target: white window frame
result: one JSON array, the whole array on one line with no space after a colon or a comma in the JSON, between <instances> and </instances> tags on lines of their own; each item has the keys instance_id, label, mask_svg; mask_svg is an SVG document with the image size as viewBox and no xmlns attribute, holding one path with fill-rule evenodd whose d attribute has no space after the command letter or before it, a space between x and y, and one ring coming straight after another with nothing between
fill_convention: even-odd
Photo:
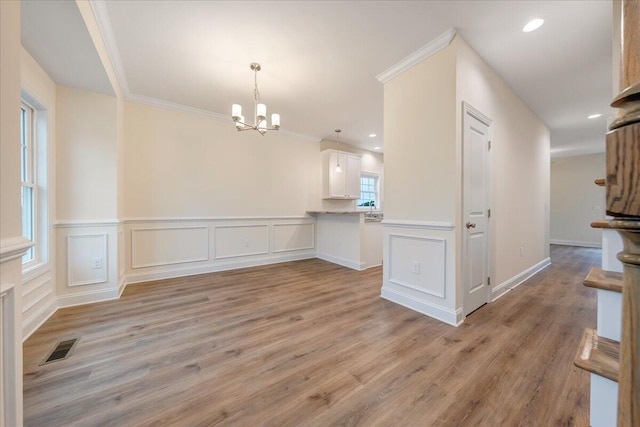
<instances>
[{"instance_id":1,"label":"white window frame","mask_svg":"<svg viewBox=\"0 0 640 427\"><path fill-rule=\"evenodd\" d=\"M374 190L376 206L372 209L368 206L358 206L358 202L364 199L356 199L356 209L360 211L371 211L369 210L377 211L381 211L380 188L380 176L378 173L366 171L362 171L360 178L360 185L362 185L362 178L373 178L375 181L375 188Z\"/></svg>"},{"instance_id":2,"label":"white window frame","mask_svg":"<svg viewBox=\"0 0 640 427\"><path fill-rule=\"evenodd\" d=\"M23 127L21 130L21 198L24 197L24 189L29 188L31 192L31 214L29 219L31 223L31 235L30 240L35 244L27 252L23 258L23 271L33 267L39 263L38 251L39 233L39 211L36 156L36 109L22 98L21 103L21 123ZM25 220L25 213L23 210L21 213L23 224ZM24 124L22 120L23 114L25 117ZM23 142L23 134L25 138Z\"/></svg>"},{"instance_id":3,"label":"white window frame","mask_svg":"<svg viewBox=\"0 0 640 427\"><path fill-rule=\"evenodd\" d=\"M27 142L28 148L28 159L29 165L27 179L23 182L21 174L21 188L26 185L33 189L33 239L34 245L31 250L33 255L32 259L22 264L23 278L26 282L31 280L50 269L50 255L51 251L50 226L51 216L49 198L53 197L49 177L49 137L48 108L42 104L28 92L24 88L21 92L21 108L29 111L31 124L27 128L30 138Z\"/></svg>"}]
</instances>

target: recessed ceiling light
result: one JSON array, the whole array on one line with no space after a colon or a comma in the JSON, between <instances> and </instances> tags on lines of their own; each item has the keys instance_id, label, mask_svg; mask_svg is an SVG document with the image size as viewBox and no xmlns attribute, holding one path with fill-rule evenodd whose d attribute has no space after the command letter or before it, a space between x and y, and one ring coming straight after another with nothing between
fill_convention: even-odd
<instances>
[{"instance_id":1,"label":"recessed ceiling light","mask_svg":"<svg viewBox=\"0 0 640 427\"><path fill-rule=\"evenodd\" d=\"M590 115L589 114L588 119L593 119L598 118L602 116L602 114L598 113L594 114Z\"/></svg>"},{"instance_id":2,"label":"recessed ceiling light","mask_svg":"<svg viewBox=\"0 0 640 427\"><path fill-rule=\"evenodd\" d=\"M380 147L374 147L374 150L380 150Z\"/></svg>"},{"instance_id":3,"label":"recessed ceiling light","mask_svg":"<svg viewBox=\"0 0 640 427\"><path fill-rule=\"evenodd\" d=\"M368 135L370 136L368 137L373 138L377 136L375 133L372 133Z\"/></svg>"},{"instance_id":4,"label":"recessed ceiling light","mask_svg":"<svg viewBox=\"0 0 640 427\"><path fill-rule=\"evenodd\" d=\"M537 18L530 21L523 27L522 31L525 32L531 32L536 30L542 26L544 22L544 19Z\"/></svg>"}]
</instances>

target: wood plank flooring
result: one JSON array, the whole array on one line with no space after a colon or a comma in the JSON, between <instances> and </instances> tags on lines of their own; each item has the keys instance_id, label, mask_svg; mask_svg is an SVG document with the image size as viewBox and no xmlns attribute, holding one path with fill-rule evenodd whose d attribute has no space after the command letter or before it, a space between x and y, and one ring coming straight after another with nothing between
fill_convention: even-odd
<instances>
[{"instance_id":1,"label":"wood plank flooring","mask_svg":"<svg viewBox=\"0 0 640 427\"><path fill-rule=\"evenodd\" d=\"M358 272L315 259L128 286L121 300L59 310L24 345L24 386L25 424L31 426L221 426L317 426L340 425L388 426L515 426L588 425L589 395L589 374L573 366L573 359L585 327L595 327L595 290L581 285L590 267L600 264L600 250L553 246L552 266L496 301L477 310L457 329L379 298L382 268ZM71 357L64 361L38 366L57 341L73 337L81 337Z\"/></svg>"}]
</instances>

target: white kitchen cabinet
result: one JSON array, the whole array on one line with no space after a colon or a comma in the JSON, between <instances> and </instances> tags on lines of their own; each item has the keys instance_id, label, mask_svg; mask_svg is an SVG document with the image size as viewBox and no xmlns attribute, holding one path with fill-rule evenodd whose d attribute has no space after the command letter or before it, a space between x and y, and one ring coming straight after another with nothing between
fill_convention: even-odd
<instances>
[{"instance_id":1,"label":"white kitchen cabinet","mask_svg":"<svg viewBox=\"0 0 640 427\"><path fill-rule=\"evenodd\" d=\"M356 200L360 198L360 188L361 160L360 156L354 154L343 152L338 153L336 150L327 150L322 153L323 183L323 199L347 199ZM338 163L338 155L342 172L336 172L336 168Z\"/></svg>"}]
</instances>

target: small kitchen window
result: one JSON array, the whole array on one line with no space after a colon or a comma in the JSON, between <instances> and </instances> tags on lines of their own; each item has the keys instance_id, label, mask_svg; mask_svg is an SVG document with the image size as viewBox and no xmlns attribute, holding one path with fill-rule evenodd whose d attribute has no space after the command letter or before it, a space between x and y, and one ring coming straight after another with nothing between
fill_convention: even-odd
<instances>
[{"instance_id":1,"label":"small kitchen window","mask_svg":"<svg viewBox=\"0 0 640 427\"><path fill-rule=\"evenodd\" d=\"M378 183L379 179L377 175L369 173L361 173L361 195L357 202L357 208L362 210L379 209L379 187Z\"/></svg>"}]
</instances>

